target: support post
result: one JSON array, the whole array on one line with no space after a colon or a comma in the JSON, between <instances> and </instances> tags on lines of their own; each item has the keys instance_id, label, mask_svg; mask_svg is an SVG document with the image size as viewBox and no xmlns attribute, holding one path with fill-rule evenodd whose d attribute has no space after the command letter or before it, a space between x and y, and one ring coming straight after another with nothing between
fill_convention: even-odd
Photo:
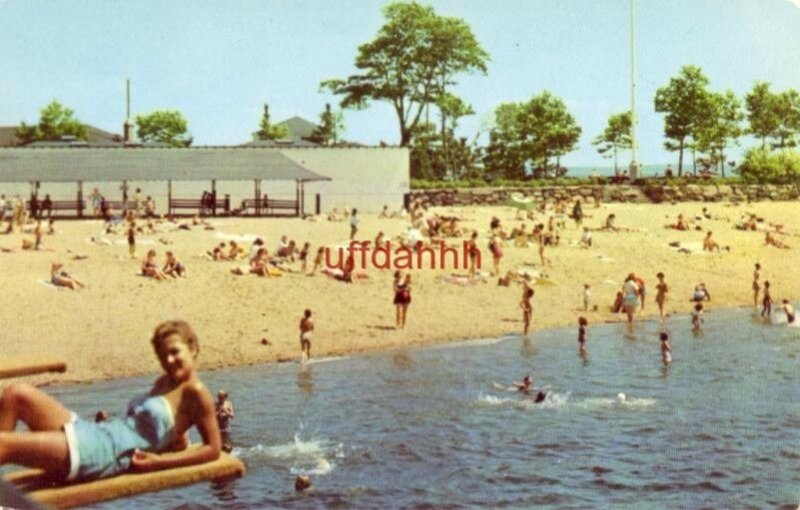
<instances>
[{"instance_id":1,"label":"support post","mask_svg":"<svg viewBox=\"0 0 800 510\"><path fill-rule=\"evenodd\" d=\"M212 216L216 216L216 195L217 197L216 188L216 180L212 179L211 182L212 207Z\"/></svg>"},{"instance_id":2,"label":"support post","mask_svg":"<svg viewBox=\"0 0 800 510\"><path fill-rule=\"evenodd\" d=\"M128 190L127 180L123 180L122 187L121 185L122 193L122 212L123 218L124 218L127 212L127 204L128 196L127 192Z\"/></svg>"},{"instance_id":3,"label":"support post","mask_svg":"<svg viewBox=\"0 0 800 510\"><path fill-rule=\"evenodd\" d=\"M261 196L260 187L261 181L258 179L254 179L255 206L255 215L260 217L261 213Z\"/></svg>"},{"instance_id":4,"label":"support post","mask_svg":"<svg viewBox=\"0 0 800 510\"><path fill-rule=\"evenodd\" d=\"M296 181L296 189L295 206L296 216L300 216L300 181Z\"/></svg>"},{"instance_id":5,"label":"support post","mask_svg":"<svg viewBox=\"0 0 800 510\"><path fill-rule=\"evenodd\" d=\"M318 192L316 195L315 214L320 216L321 212L321 196Z\"/></svg>"},{"instance_id":6,"label":"support post","mask_svg":"<svg viewBox=\"0 0 800 510\"><path fill-rule=\"evenodd\" d=\"M172 180L168 180L168 217L171 218L172 216Z\"/></svg>"},{"instance_id":7,"label":"support post","mask_svg":"<svg viewBox=\"0 0 800 510\"><path fill-rule=\"evenodd\" d=\"M300 180L300 207L301 217L304 216L305 212L305 197L304 182Z\"/></svg>"},{"instance_id":8,"label":"support post","mask_svg":"<svg viewBox=\"0 0 800 510\"><path fill-rule=\"evenodd\" d=\"M80 180L76 182L78 186L77 193L77 214L79 218L83 218L83 211L84 207L83 200L83 189L82 184L84 183Z\"/></svg>"}]
</instances>

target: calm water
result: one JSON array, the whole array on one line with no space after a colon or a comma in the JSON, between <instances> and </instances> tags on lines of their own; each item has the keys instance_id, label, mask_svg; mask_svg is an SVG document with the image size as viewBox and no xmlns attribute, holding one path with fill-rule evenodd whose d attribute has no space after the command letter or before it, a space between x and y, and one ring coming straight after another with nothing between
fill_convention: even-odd
<instances>
[{"instance_id":1,"label":"calm water","mask_svg":"<svg viewBox=\"0 0 800 510\"><path fill-rule=\"evenodd\" d=\"M302 368L294 363L225 370L203 375L211 389L228 388L236 408L234 453L248 464L247 477L224 484L204 484L107 503L96 508L240 508L699 508L796 508L800 499L800 403L796 368L800 351L800 328L757 323L745 309L707 313L703 336L691 335L688 317L678 317L669 322L674 361L669 367L662 366L655 323L640 323L633 335L626 334L624 324L590 325L588 359L577 356L576 328L536 332L528 342L516 336L318 362ZM92 415L99 408L121 411L134 386L146 391L149 379L134 379L53 389L60 398L84 415ZM503 387L531 372L549 396L539 405ZM294 476L310 472L315 490L299 495L293 491Z\"/></svg>"}]
</instances>

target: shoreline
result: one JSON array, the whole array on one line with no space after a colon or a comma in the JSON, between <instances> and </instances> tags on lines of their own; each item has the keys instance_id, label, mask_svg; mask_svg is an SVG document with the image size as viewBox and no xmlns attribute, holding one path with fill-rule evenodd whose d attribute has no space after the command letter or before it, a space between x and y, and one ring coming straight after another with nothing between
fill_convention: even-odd
<instances>
[{"instance_id":1,"label":"shoreline","mask_svg":"<svg viewBox=\"0 0 800 510\"><path fill-rule=\"evenodd\" d=\"M318 274L312 277L289 273L277 279L229 273L240 262L214 262L197 257L223 240L251 235L262 236L271 252L282 234L315 247L343 244L349 235L349 224L295 219L234 219L211 219L215 231L197 229L141 237L136 260L128 259L124 235L110 236L111 246L90 244L87 240L102 230L100 222L55 222L56 236L45 236L44 247L54 251L0 253L0 269L7 275L3 293L8 305L0 310L5 332L0 341L0 351L9 356L37 353L58 357L68 364L67 373L4 380L2 386L19 380L41 385L73 384L157 373L159 368L148 339L160 321L177 317L188 320L200 337L199 369L206 370L296 360L300 357L298 323L304 308L313 309L316 326L311 357L348 355L521 333L520 286L498 287L496 277L475 285L458 285L441 281L453 271L415 270L406 330L395 330L390 270L367 269L369 280L346 284ZM638 228L628 233L593 232L595 244L589 251L574 246L581 234L570 219L561 233L561 246L546 249L554 267L541 268L536 247L517 248L507 240L500 272L525 270L547 274L535 282L531 339L535 343L537 331L574 325L577 339L577 318L585 314L590 326L626 320L608 310L627 273L634 272L647 281L648 293L643 320L653 319L658 313L654 299L655 273L662 270L670 287L667 311L684 315L691 311L690 291L701 280L708 285L713 298L706 309L751 307L752 266L757 260L763 267L762 280L772 280L772 299L796 301L800 269L793 251L763 245L763 232L748 232L732 229L740 212L751 211L776 222L799 216L800 202L760 203L739 206L701 202L686 204L606 204L602 208L586 207L584 225L596 228L611 211L617 215L618 225ZM516 210L506 207L434 208L442 215L461 215L465 230L478 229L484 272L492 269L487 247L489 219L497 215L507 231L523 222L514 220ZM157 249L160 264L165 250L172 250L188 268L188 278L163 283L136 275L146 249ZM359 227L358 239L373 239L380 229L389 239L406 231L406 222L398 219L385 220L365 214ZM88 284L80 291L57 289L43 283L54 260L66 263L66 270ZM731 245L732 252L683 254L667 246L676 239L690 248L701 242L706 230L712 230L720 245ZM718 219L701 221L702 231L675 231L662 228L680 213L692 218L704 206ZM584 283L591 283L591 305L598 305L598 311L582 312L580 295ZM787 223L785 241L797 250L795 226ZM0 237L0 246L15 247L21 238L16 234ZM450 238L448 244L460 246L464 238ZM71 260L77 254L88 255L86 260ZM167 237L171 245L160 244L159 237ZM259 343L266 336L270 346Z\"/></svg>"}]
</instances>

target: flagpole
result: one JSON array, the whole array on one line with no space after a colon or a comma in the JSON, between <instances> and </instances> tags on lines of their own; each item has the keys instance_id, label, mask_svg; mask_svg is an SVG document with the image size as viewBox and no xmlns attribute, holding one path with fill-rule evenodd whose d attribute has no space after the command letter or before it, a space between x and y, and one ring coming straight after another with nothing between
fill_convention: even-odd
<instances>
[{"instance_id":1,"label":"flagpole","mask_svg":"<svg viewBox=\"0 0 800 510\"><path fill-rule=\"evenodd\" d=\"M630 165L630 175L631 179L635 179L639 178L639 173L640 167L637 161L637 144L636 129L638 121L636 107L636 93L635 70L635 0L630 0L630 40L631 62L631 119L632 123L631 128L631 141L632 157Z\"/></svg>"}]
</instances>

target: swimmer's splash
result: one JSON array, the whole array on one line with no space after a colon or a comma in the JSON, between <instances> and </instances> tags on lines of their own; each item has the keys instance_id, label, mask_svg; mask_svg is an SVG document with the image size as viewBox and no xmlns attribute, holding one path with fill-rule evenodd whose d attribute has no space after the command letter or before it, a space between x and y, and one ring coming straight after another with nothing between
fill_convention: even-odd
<instances>
[{"instance_id":1,"label":"swimmer's splash","mask_svg":"<svg viewBox=\"0 0 800 510\"><path fill-rule=\"evenodd\" d=\"M360 265L360 269L365 270L369 264L372 268L381 269L407 270L418 269L468 269L471 263L479 270L481 266L481 254L479 249L464 241L461 250L441 243L438 248L425 246L420 243L413 248L402 245L393 248L389 241L379 246L374 246L368 241L351 241L347 248L340 247L336 249L325 248L324 253L325 264L329 269L354 270ZM332 262L332 253L337 253L336 263Z\"/></svg>"}]
</instances>

